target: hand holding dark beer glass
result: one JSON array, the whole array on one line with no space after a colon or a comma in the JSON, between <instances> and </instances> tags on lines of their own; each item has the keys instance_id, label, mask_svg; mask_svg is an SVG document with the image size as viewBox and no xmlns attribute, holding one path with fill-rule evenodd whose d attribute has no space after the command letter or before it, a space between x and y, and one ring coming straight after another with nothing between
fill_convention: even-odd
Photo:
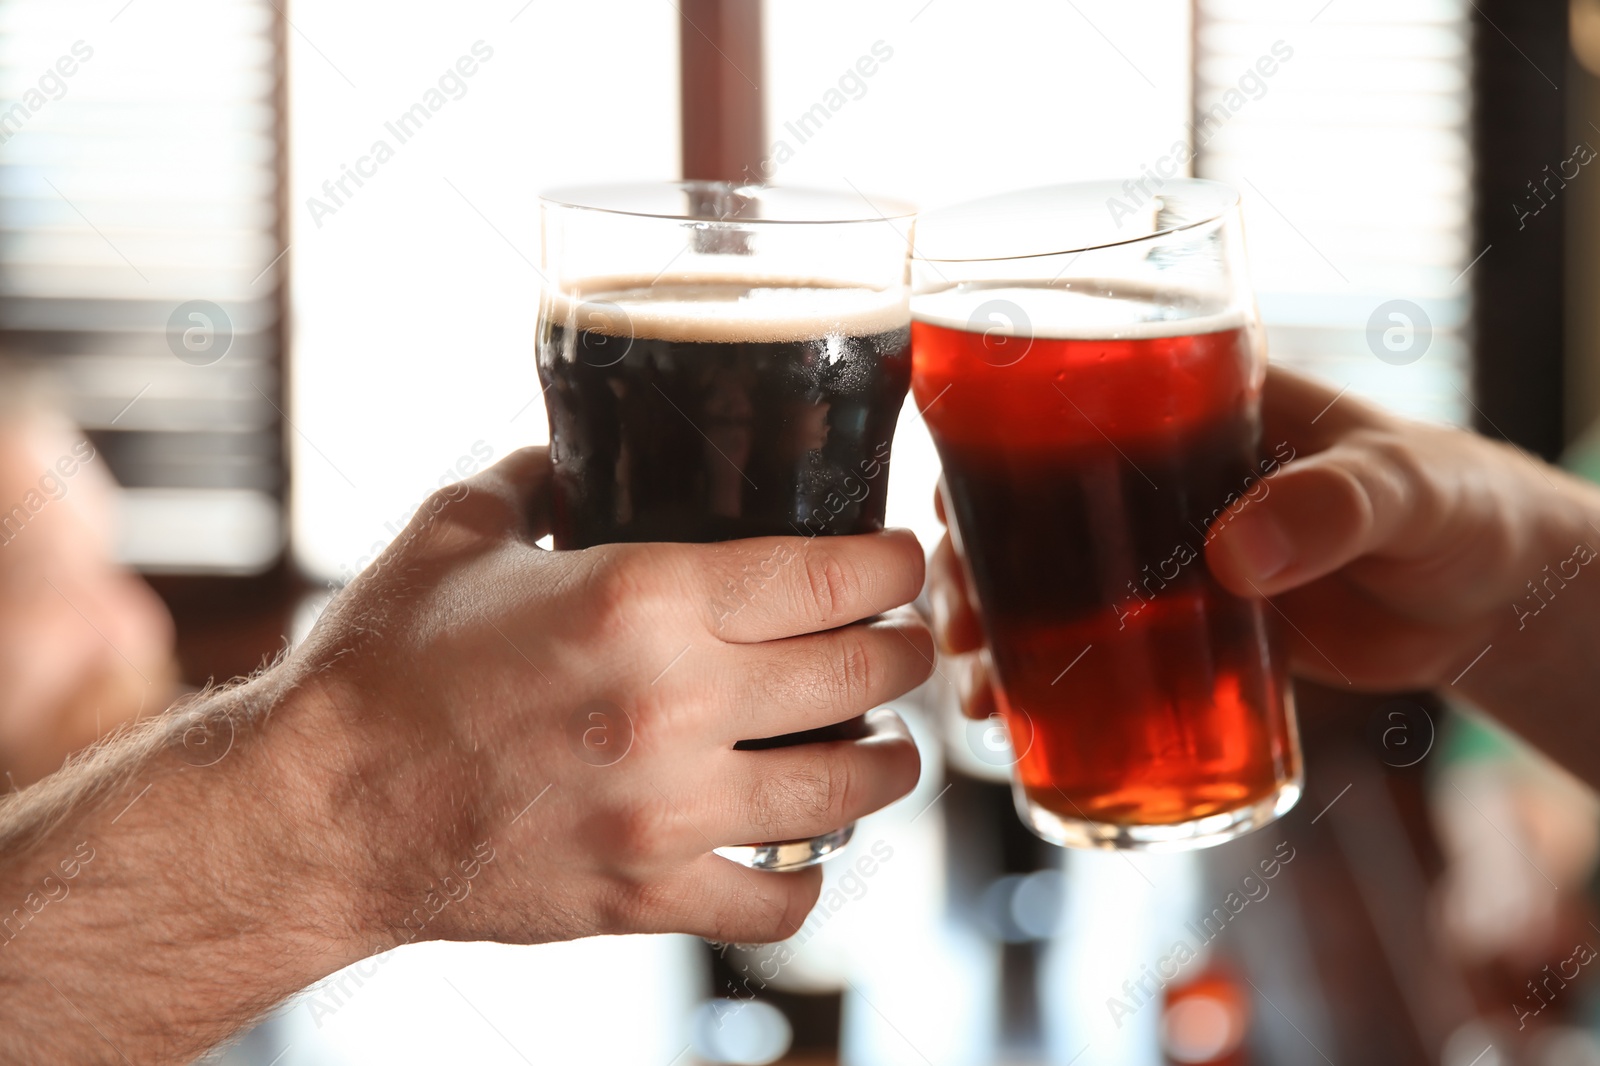
<instances>
[{"instance_id":1,"label":"hand holding dark beer glass","mask_svg":"<svg viewBox=\"0 0 1600 1066\"><path fill-rule=\"evenodd\" d=\"M1130 218L1105 206L1124 192L1111 183L1034 189L975 202L922 220L915 261L914 390L943 461L945 501L955 550L935 559L936 573L960 560L978 612L955 617L950 596L940 612L947 640L969 645L980 633L995 679L994 697L1018 755L1016 789L1019 814L1044 839L1070 846L1181 850L1221 842L1275 819L1301 795L1301 766L1283 655L1265 603L1223 589L1205 566L1206 545L1287 459L1262 438L1260 404L1266 354L1244 267L1235 193L1213 182L1169 181Z\"/></svg>"},{"instance_id":2,"label":"hand holding dark beer glass","mask_svg":"<svg viewBox=\"0 0 1600 1066\"><path fill-rule=\"evenodd\" d=\"M911 209L890 204L885 214L853 196L705 182L560 190L543 196L545 292L541 300L538 364L550 417L556 493L554 545L563 550L619 542L714 542L753 537L807 538L869 533L882 530L893 432L910 377L908 250ZM804 542L791 540L726 584L715 607L725 623L776 591L775 574L802 563ZM818 862L848 842L851 825L814 838L722 848L719 853L758 869L792 869ZM740 750L860 741L870 733L864 719L855 719L797 735L749 737ZM831 597L841 574L815 574L819 603Z\"/></svg>"}]
</instances>

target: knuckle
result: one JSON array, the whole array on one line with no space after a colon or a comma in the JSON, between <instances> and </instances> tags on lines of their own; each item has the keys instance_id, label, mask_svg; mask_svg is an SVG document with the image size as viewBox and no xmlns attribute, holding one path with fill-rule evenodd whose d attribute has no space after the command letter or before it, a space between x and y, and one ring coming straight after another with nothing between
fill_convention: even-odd
<instances>
[{"instance_id":1,"label":"knuckle","mask_svg":"<svg viewBox=\"0 0 1600 1066\"><path fill-rule=\"evenodd\" d=\"M467 481L460 481L437 489L426 498L413 517L413 523L425 528L434 524L458 531L467 531L480 536L505 536L521 529L523 520L513 500L492 487Z\"/></svg>"},{"instance_id":2,"label":"knuckle","mask_svg":"<svg viewBox=\"0 0 1600 1066\"><path fill-rule=\"evenodd\" d=\"M631 730L631 745L643 752L656 752L673 750L674 742L695 728L695 707L670 687L673 680L669 677L661 684L648 687L623 709L629 716L624 728Z\"/></svg>"},{"instance_id":3,"label":"knuckle","mask_svg":"<svg viewBox=\"0 0 1600 1066\"><path fill-rule=\"evenodd\" d=\"M684 834L684 827L666 803L637 803L614 812L608 819L603 833L609 842L611 853L624 869L634 869L651 865L661 856L674 851Z\"/></svg>"},{"instance_id":4,"label":"knuckle","mask_svg":"<svg viewBox=\"0 0 1600 1066\"><path fill-rule=\"evenodd\" d=\"M1352 525L1352 533L1364 535L1371 530L1376 520L1376 514L1374 502L1359 474L1348 466L1342 465L1327 468L1328 513L1334 515L1347 515Z\"/></svg>"},{"instance_id":5,"label":"knuckle","mask_svg":"<svg viewBox=\"0 0 1600 1066\"><path fill-rule=\"evenodd\" d=\"M642 553L608 547L599 556L584 590L584 602L601 629L614 636L638 629L641 616L653 613L664 597L661 579Z\"/></svg>"},{"instance_id":6,"label":"knuckle","mask_svg":"<svg viewBox=\"0 0 1600 1066\"><path fill-rule=\"evenodd\" d=\"M840 644L829 642L802 671L796 671L796 676L784 683L783 687L800 694L817 709L853 712L869 708L882 668L874 659L875 650L861 635L847 631L840 633Z\"/></svg>"},{"instance_id":7,"label":"knuckle","mask_svg":"<svg viewBox=\"0 0 1600 1066\"><path fill-rule=\"evenodd\" d=\"M835 661L833 688L834 702L846 708L855 708L871 701L878 669L873 660L873 650L862 636L851 634Z\"/></svg>"},{"instance_id":8,"label":"knuckle","mask_svg":"<svg viewBox=\"0 0 1600 1066\"><path fill-rule=\"evenodd\" d=\"M594 596L597 603L607 607L627 606L637 602L643 596L648 584L648 575L638 556L625 548L609 550L602 558L594 576Z\"/></svg>"},{"instance_id":9,"label":"knuckle","mask_svg":"<svg viewBox=\"0 0 1600 1066\"><path fill-rule=\"evenodd\" d=\"M462 483L433 491L422 502L383 554L394 556L423 557L449 551L506 533L512 526L493 510L493 500L479 500Z\"/></svg>"},{"instance_id":10,"label":"knuckle","mask_svg":"<svg viewBox=\"0 0 1600 1066\"><path fill-rule=\"evenodd\" d=\"M1364 435L1366 445L1374 461L1372 475L1379 488L1391 499L1400 500L1428 490L1433 483L1425 463L1415 447L1404 436L1391 432L1369 431Z\"/></svg>"},{"instance_id":11,"label":"knuckle","mask_svg":"<svg viewBox=\"0 0 1600 1066\"><path fill-rule=\"evenodd\" d=\"M831 821L842 823L845 819L845 812L856 810L859 796L863 787L863 779L849 759L840 759L836 761L829 760L828 778L821 806Z\"/></svg>"},{"instance_id":12,"label":"knuckle","mask_svg":"<svg viewBox=\"0 0 1600 1066\"><path fill-rule=\"evenodd\" d=\"M466 485L458 483L445 487L436 489L428 495L419 509L416 517L425 519L454 511L460 503L471 494Z\"/></svg>"},{"instance_id":13,"label":"knuckle","mask_svg":"<svg viewBox=\"0 0 1600 1066\"><path fill-rule=\"evenodd\" d=\"M852 596L854 584L848 571L834 552L813 548L807 551L804 567L806 582L807 606L816 616L825 621L834 617L845 608Z\"/></svg>"}]
</instances>

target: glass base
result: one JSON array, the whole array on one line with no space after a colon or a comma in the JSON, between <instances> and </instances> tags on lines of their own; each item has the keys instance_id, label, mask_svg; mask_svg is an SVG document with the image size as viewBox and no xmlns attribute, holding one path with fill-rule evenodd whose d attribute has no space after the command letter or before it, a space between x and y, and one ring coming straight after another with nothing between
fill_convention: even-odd
<instances>
[{"instance_id":1,"label":"glass base","mask_svg":"<svg viewBox=\"0 0 1600 1066\"><path fill-rule=\"evenodd\" d=\"M788 841L714 848L716 854L752 869L771 871L788 871L801 869L819 864L838 852L851 840L855 827L854 823L814 838Z\"/></svg>"},{"instance_id":2,"label":"glass base","mask_svg":"<svg viewBox=\"0 0 1600 1066\"><path fill-rule=\"evenodd\" d=\"M1049 843L1070 848L1159 852L1178 852L1211 847L1236 838L1276 820L1295 806L1303 793L1303 779L1297 776L1281 785L1275 794L1249 805L1177 824L1125 825L1064 817L1029 800L1019 783L1013 782L1013 792L1019 816L1032 832Z\"/></svg>"}]
</instances>

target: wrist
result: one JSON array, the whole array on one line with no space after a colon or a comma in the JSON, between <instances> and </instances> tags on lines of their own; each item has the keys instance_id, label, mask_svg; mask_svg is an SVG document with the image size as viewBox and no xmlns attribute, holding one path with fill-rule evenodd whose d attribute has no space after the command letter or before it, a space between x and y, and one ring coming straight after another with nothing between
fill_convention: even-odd
<instances>
[{"instance_id":1,"label":"wrist","mask_svg":"<svg viewBox=\"0 0 1600 1066\"><path fill-rule=\"evenodd\" d=\"M461 737L440 733L439 721L407 714L403 707L376 706L372 687L329 670L295 670L277 680L282 711L273 717L284 734L279 749L288 762L281 770L297 798L299 820L317 829L318 849L335 876L323 887L329 915L336 916L346 944L364 957L413 941L446 935L442 922L428 922L422 930L415 919L418 907L439 891L439 879L454 872L452 858L471 862L485 836L470 799L490 770L481 764L481 754Z\"/></svg>"},{"instance_id":2,"label":"wrist","mask_svg":"<svg viewBox=\"0 0 1600 1066\"><path fill-rule=\"evenodd\" d=\"M340 705L326 687L301 676L286 662L238 691L254 705L253 724L232 738L239 757L232 771L239 778L230 786L249 805L265 839L243 841L265 865L279 866L295 913L293 923L310 953L329 959L328 972L395 946L386 934L383 849L377 847L365 782L370 756L351 735Z\"/></svg>"}]
</instances>

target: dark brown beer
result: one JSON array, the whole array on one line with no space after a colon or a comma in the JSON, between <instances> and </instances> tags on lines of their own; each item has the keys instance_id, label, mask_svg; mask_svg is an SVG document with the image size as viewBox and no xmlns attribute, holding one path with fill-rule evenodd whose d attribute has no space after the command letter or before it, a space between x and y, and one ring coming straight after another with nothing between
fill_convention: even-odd
<instances>
[{"instance_id":1,"label":"dark brown beer","mask_svg":"<svg viewBox=\"0 0 1600 1066\"><path fill-rule=\"evenodd\" d=\"M618 541L707 542L749 537L858 534L883 528L889 459L896 420L910 382L909 312L875 293L804 282L701 281L676 285L641 281L593 288L546 311L537 364L546 393L556 478L554 541L562 550Z\"/></svg>"}]
</instances>

